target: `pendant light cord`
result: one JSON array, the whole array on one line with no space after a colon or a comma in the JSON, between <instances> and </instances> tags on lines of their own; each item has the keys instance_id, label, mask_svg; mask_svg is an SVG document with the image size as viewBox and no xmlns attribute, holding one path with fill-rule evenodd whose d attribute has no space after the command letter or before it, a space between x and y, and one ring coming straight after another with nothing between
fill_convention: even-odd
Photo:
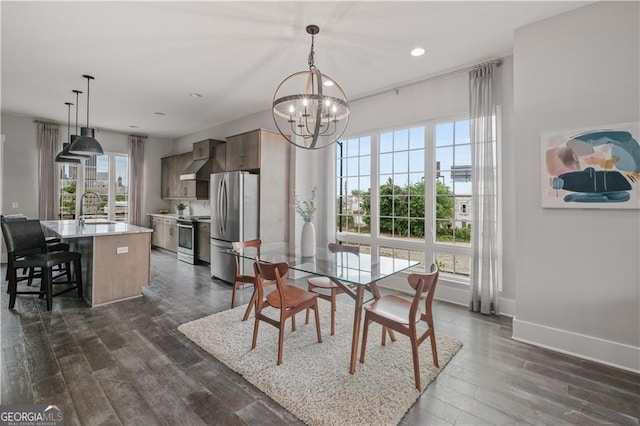
<instances>
[{"instance_id":1,"label":"pendant light cord","mask_svg":"<svg viewBox=\"0 0 640 426\"><path fill-rule=\"evenodd\" d=\"M75 132L77 136L78 134L78 110L79 94L83 93L82 92L78 90L73 90L74 93L76 93L76 101L75 124Z\"/></svg>"},{"instance_id":2,"label":"pendant light cord","mask_svg":"<svg viewBox=\"0 0 640 426\"><path fill-rule=\"evenodd\" d=\"M90 79L91 78L87 77L87 128L89 128L89 108L90 104L89 100L90 90L89 92Z\"/></svg>"},{"instance_id":3,"label":"pendant light cord","mask_svg":"<svg viewBox=\"0 0 640 426\"><path fill-rule=\"evenodd\" d=\"M67 128L68 132L67 137L67 141L70 141L70 110L73 103L68 102L64 103L68 106L68 124Z\"/></svg>"}]
</instances>

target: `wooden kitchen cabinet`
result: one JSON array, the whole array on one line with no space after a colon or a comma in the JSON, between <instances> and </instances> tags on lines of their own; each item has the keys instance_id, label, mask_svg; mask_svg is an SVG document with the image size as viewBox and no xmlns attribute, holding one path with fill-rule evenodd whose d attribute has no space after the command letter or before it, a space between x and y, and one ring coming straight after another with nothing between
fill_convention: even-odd
<instances>
[{"instance_id":1,"label":"wooden kitchen cabinet","mask_svg":"<svg viewBox=\"0 0 640 426\"><path fill-rule=\"evenodd\" d=\"M162 218L154 216L149 216L150 227L153 231L151 239L151 245L153 246L160 247L164 238L163 234L165 229L162 222Z\"/></svg>"},{"instance_id":2,"label":"wooden kitchen cabinet","mask_svg":"<svg viewBox=\"0 0 640 426\"><path fill-rule=\"evenodd\" d=\"M174 197L175 193L176 160L175 155L170 157L166 157L161 159L161 197L164 199L169 199Z\"/></svg>"},{"instance_id":3,"label":"wooden kitchen cabinet","mask_svg":"<svg viewBox=\"0 0 640 426\"><path fill-rule=\"evenodd\" d=\"M178 244L177 235L177 220L170 218L162 218L164 229L164 239L162 247L168 250L173 252L177 252L177 242Z\"/></svg>"},{"instance_id":4,"label":"wooden kitchen cabinet","mask_svg":"<svg viewBox=\"0 0 640 426\"><path fill-rule=\"evenodd\" d=\"M261 150L261 144L262 130L257 130L225 138L227 139L226 149L226 171L249 170L254 170L260 168L261 164L260 158Z\"/></svg>"},{"instance_id":5,"label":"wooden kitchen cabinet","mask_svg":"<svg viewBox=\"0 0 640 426\"><path fill-rule=\"evenodd\" d=\"M210 223L202 222L196 222L197 230L196 235L197 241L196 245L197 251L197 259L203 262L210 263Z\"/></svg>"},{"instance_id":6,"label":"wooden kitchen cabinet","mask_svg":"<svg viewBox=\"0 0 640 426\"><path fill-rule=\"evenodd\" d=\"M173 252L177 252L177 223L176 219L157 216L151 216L149 220L150 223L150 227L153 231L151 238L151 245L157 247L165 249Z\"/></svg>"},{"instance_id":7,"label":"wooden kitchen cabinet","mask_svg":"<svg viewBox=\"0 0 640 426\"><path fill-rule=\"evenodd\" d=\"M180 180L180 175L185 168L193 161L192 152L166 157L161 159L161 191L163 199L208 199L209 186L207 181L202 181L188 180L186 181Z\"/></svg>"}]
</instances>

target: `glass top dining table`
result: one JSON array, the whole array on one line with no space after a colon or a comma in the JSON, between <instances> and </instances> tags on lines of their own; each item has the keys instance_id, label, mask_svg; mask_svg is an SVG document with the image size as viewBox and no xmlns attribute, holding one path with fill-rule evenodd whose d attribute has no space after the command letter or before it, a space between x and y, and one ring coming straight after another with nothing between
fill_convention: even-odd
<instances>
[{"instance_id":1,"label":"glass top dining table","mask_svg":"<svg viewBox=\"0 0 640 426\"><path fill-rule=\"evenodd\" d=\"M253 247L244 248L237 251L225 249L226 253L248 259L254 259L258 258L262 261L271 263L286 262L291 270L319 276L327 277L355 300L355 304L351 356L349 371L352 375L355 371L362 310L365 290L371 292L377 300L381 296L376 283L382 279L419 264L419 262L385 256L374 256L365 253L339 252L333 252L326 246L316 246L316 255L312 257L301 257L299 249L286 243L266 243L257 248ZM389 330L392 339L395 340L393 333Z\"/></svg>"}]
</instances>

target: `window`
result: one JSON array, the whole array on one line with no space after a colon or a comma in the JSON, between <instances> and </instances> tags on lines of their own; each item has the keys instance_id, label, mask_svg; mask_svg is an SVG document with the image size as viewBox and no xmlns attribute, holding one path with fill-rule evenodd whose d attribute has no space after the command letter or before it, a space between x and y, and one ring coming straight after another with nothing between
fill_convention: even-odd
<instances>
[{"instance_id":1,"label":"window","mask_svg":"<svg viewBox=\"0 0 640 426\"><path fill-rule=\"evenodd\" d=\"M83 193L92 192L99 194L99 206L90 211L83 211L84 214L89 214L94 217L124 222L128 222L128 156L119 154L106 154L92 157L84 161L84 165L61 164L60 183L60 219L75 219L80 211L80 199L77 195L77 188L83 188Z\"/></svg>"},{"instance_id":2,"label":"window","mask_svg":"<svg viewBox=\"0 0 640 426\"><path fill-rule=\"evenodd\" d=\"M371 246L371 252L420 261L422 268L436 262L443 273L460 282L468 282L470 270L471 250L470 244L472 220L471 212L472 168L469 120L464 118L459 120L433 121L414 127L387 130L339 142L337 151L338 239L347 243ZM372 181L379 183L371 188Z\"/></svg>"},{"instance_id":3,"label":"window","mask_svg":"<svg viewBox=\"0 0 640 426\"><path fill-rule=\"evenodd\" d=\"M425 238L425 127L419 127L380 134L379 169L379 235L395 238Z\"/></svg>"},{"instance_id":4,"label":"window","mask_svg":"<svg viewBox=\"0 0 640 426\"><path fill-rule=\"evenodd\" d=\"M350 232L370 235L370 228L371 222L367 207L371 204L369 195L371 183L371 137L363 137L337 142L337 177L336 188L338 212L337 222L338 232Z\"/></svg>"}]
</instances>

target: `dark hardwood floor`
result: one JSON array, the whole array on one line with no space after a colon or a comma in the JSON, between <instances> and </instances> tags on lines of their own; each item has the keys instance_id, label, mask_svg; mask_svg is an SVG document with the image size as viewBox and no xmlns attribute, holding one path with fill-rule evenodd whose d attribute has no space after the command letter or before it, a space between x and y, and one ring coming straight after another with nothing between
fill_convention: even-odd
<instances>
[{"instance_id":1,"label":"dark hardwood floor","mask_svg":"<svg viewBox=\"0 0 640 426\"><path fill-rule=\"evenodd\" d=\"M142 425L241 424L264 425L299 424L295 418L239 376L185 338L176 328L179 324L228 309L232 287L210 278L207 265L192 266L176 260L175 255L153 249L152 256L152 285L145 290L143 297L91 309L71 292L55 298L53 311L47 313L44 301L31 296L19 296L15 310L9 312L5 281L0 295L1 367L1 404L58 404L64 407L65 425L102 425L119 424ZM461 339L465 345L403 418L401 425L456 424L599 424L638 425L640 414L640 377L634 374L517 342L511 339L512 328L510 319L489 317L469 313L464 307L435 302L435 331ZM239 291L239 303L247 303L250 290Z\"/></svg>"}]
</instances>

